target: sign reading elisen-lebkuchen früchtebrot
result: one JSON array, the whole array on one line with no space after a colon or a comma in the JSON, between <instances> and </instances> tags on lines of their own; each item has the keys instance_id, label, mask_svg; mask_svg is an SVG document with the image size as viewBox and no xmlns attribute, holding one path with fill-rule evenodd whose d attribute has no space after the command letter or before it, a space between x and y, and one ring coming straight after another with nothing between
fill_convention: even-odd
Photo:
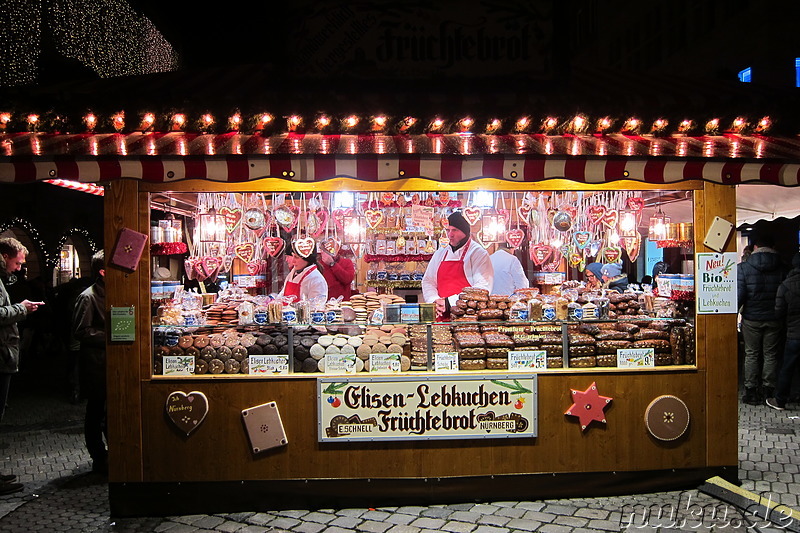
<instances>
[{"instance_id":1,"label":"sign reading elisen-lebkuchen fr\u00fcchtebrot","mask_svg":"<svg viewBox=\"0 0 800 533\"><path fill-rule=\"evenodd\" d=\"M447 376L426 376L425 380L403 376L349 377L345 376L318 378L318 425L320 441L352 441L531 437L537 436L537 378L535 374L513 375L492 375Z\"/></svg>"}]
</instances>

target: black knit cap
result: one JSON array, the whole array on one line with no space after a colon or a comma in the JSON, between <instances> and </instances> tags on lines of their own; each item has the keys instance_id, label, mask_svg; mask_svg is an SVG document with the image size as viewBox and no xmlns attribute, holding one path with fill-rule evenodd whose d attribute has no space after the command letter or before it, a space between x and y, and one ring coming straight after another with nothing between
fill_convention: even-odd
<instances>
[{"instance_id":1,"label":"black knit cap","mask_svg":"<svg viewBox=\"0 0 800 533\"><path fill-rule=\"evenodd\" d=\"M468 221L464 217L460 211L455 211L449 215L448 220L448 224L460 230L467 236L469 236L471 231L471 227Z\"/></svg>"}]
</instances>

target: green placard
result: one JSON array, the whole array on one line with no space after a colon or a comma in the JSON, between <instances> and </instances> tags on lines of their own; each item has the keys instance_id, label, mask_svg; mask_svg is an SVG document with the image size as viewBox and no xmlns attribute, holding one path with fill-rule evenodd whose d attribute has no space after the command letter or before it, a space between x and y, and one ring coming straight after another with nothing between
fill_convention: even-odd
<instances>
[{"instance_id":1,"label":"green placard","mask_svg":"<svg viewBox=\"0 0 800 533\"><path fill-rule=\"evenodd\" d=\"M111 320L111 342L133 342L135 339L135 306L127 307L112 307L110 316Z\"/></svg>"}]
</instances>

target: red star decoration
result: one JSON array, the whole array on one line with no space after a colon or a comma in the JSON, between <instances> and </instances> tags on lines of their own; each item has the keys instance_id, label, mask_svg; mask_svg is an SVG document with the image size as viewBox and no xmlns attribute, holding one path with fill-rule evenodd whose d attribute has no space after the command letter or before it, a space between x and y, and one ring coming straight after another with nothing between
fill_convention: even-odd
<instances>
[{"instance_id":1,"label":"red star decoration","mask_svg":"<svg viewBox=\"0 0 800 533\"><path fill-rule=\"evenodd\" d=\"M613 399L609 397L600 396L597 390L596 382L594 382L584 391L571 389L573 404L564 414L579 417L582 431L585 431L591 422L595 420L602 423L606 423L604 410Z\"/></svg>"}]
</instances>

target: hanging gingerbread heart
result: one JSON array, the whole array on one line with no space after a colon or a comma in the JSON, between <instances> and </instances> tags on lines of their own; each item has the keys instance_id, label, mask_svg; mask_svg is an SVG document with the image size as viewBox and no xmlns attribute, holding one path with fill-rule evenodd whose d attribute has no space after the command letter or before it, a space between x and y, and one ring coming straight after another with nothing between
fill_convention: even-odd
<instances>
[{"instance_id":1,"label":"hanging gingerbread heart","mask_svg":"<svg viewBox=\"0 0 800 533\"><path fill-rule=\"evenodd\" d=\"M313 235L320 231L320 227L319 220L312 211L308 210L302 214L302 218L305 223L305 227L304 228L306 233Z\"/></svg>"},{"instance_id":2,"label":"hanging gingerbread heart","mask_svg":"<svg viewBox=\"0 0 800 533\"><path fill-rule=\"evenodd\" d=\"M237 244L234 248L234 252L236 256L244 262L248 263L252 261L255 255L255 245L249 242Z\"/></svg>"},{"instance_id":3,"label":"hanging gingerbread heart","mask_svg":"<svg viewBox=\"0 0 800 533\"><path fill-rule=\"evenodd\" d=\"M250 262L246 264L246 265L248 272L251 276L254 276L260 273L262 266L260 262Z\"/></svg>"},{"instance_id":4,"label":"hanging gingerbread heart","mask_svg":"<svg viewBox=\"0 0 800 533\"><path fill-rule=\"evenodd\" d=\"M546 212L547 219L550 224L553 224L554 219L556 215L558 212L558 210L554 208L548 208Z\"/></svg>"},{"instance_id":5,"label":"hanging gingerbread heart","mask_svg":"<svg viewBox=\"0 0 800 533\"><path fill-rule=\"evenodd\" d=\"M583 260L582 254L581 254L576 251L571 251L568 256L568 261L570 266L575 267L579 266Z\"/></svg>"},{"instance_id":6,"label":"hanging gingerbread heart","mask_svg":"<svg viewBox=\"0 0 800 533\"><path fill-rule=\"evenodd\" d=\"M629 197L626 201L626 207L631 210L637 212L637 213L642 211L644 207L644 200L640 197Z\"/></svg>"},{"instance_id":7,"label":"hanging gingerbread heart","mask_svg":"<svg viewBox=\"0 0 800 533\"><path fill-rule=\"evenodd\" d=\"M520 229L513 229L506 232L505 239L508 244L514 249L518 248L524 240L525 236L525 232Z\"/></svg>"},{"instance_id":8,"label":"hanging gingerbread heart","mask_svg":"<svg viewBox=\"0 0 800 533\"><path fill-rule=\"evenodd\" d=\"M587 218L589 222L593 225L597 225L601 223L605 215L606 211L606 207L603 205L592 205L587 208L586 213Z\"/></svg>"},{"instance_id":9,"label":"hanging gingerbread heart","mask_svg":"<svg viewBox=\"0 0 800 533\"><path fill-rule=\"evenodd\" d=\"M378 227L384 219L384 216L382 211L378 209L367 209L364 213L366 221L370 228L374 229Z\"/></svg>"},{"instance_id":10,"label":"hanging gingerbread heart","mask_svg":"<svg viewBox=\"0 0 800 533\"><path fill-rule=\"evenodd\" d=\"M579 250L583 250L587 246L590 241L591 236L590 232L586 231L576 231L573 235L573 241L575 245Z\"/></svg>"},{"instance_id":11,"label":"hanging gingerbread heart","mask_svg":"<svg viewBox=\"0 0 800 533\"><path fill-rule=\"evenodd\" d=\"M619 262L621 257L622 253L621 249L617 246L608 246L603 249L603 257L606 263L615 263Z\"/></svg>"},{"instance_id":12,"label":"hanging gingerbread heart","mask_svg":"<svg viewBox=\"0 0 800 533\"><path fill-rule=\"evenodd\" d=\"M622 237L621 240L622 246L627 253L631 262L635 262L640 254L641 244L641 235L637 233L635 236L627 237Z\"/></svg>"},{"instance_id":13,"label":"hanging gingerbread heart","mask_svg":"<svg viewBox=\"0 0 800 533\"><path fill-rule=\"evenodd\" d=\"M386 192L381 195L381 202L384 206L388 206L392 205L395 201L395 193L390 192Z\"/></svg>"},{"instance_id":14,"label":"hanging gingerbread heart","mask_svg":"<svg viewBox=\"0 0 800 533\"><path fill-rule=\"evenodd\" d=\"M272 216L279 226L283 228L285 231L290 232L294 229L298 222L299 216L299 210L296 206L284 204L277 207L273 210Z\"/></svg>"},{"instance_id":15,"label":"hanging gingerbread heart","mask_svg":"<svg viewBox=\"0 0 800 533\"><path fill-rule=\"evenodd\" d=\"M198 391L194 391L187 394L181 391L176 391L169 394L166 402L165 409L168 418L179 430L187 436L197 429L204 420L208 412L208 400L204 393Z\"/></svg>"},{"instance_id":16,"label":"hanging gingerbread heart","mask_svg":"<svg viewBox=\"0 0 800 533\"><path fill-rule=\"evenodd\" d=\"M233 264L233 256L231 255L226 254L223 258L223 262L221 268L221 270L226 272L230 272Z\"/></svg>"},{"instance_id":17,"label":"hanging gingerbread heart","mask_svg":"<svg viewBox=\"0 0 800 533\"><path fill-rule=\"evenodd\" d=\"M575 206L571 205L562 205L559 209L560 209L560 211L568 213L573 220L577 217L577 209Z\"/></svg>"},{"instance_id":18,"label":"hanging gingerbread heart","mask_svg":"<svg viewBox=\"0 0 800 533\"><path fill-rule=\"evenodd\" d=\"M540 266L544 264L555 254L555 250L552 246L544 244L538 244L531 247L530 252L530 257L536 266Z\"/></svg>"},{"instance_id":19,"label":"hanging gingerbread heart","mask_svg":"<svg viewBox=\"0 0 800 533\"><path fill-rule=\"evenodd\" d=\"M591 257L596 257L602 247L602 243L599 239L590 241L585 250L587 255Z\"/></svg>"},{"instance_id":20,"label":"hanging gingerbread heart","mask_svg":"<svg viewBox=\"0 0 800 533\"><path fill-rule=\"evenodd\" d=\"M443 248L449 245L450 241L450 239L444 235L443 235L439 238L438 242L440 248Z\"/></svg>"},{"instance_id":21,"label":"hanging gingerbread heart","mask_svg":"<svg viewBox=\"0 0 800 533\"><path fill-rule=\"evenodd\" d=\"M532 206L524 202L517 208L517 213L519 221L524 224L529 224L529 217L532 210Z\"/></svg>"},{"instance_id":22,"label":"hanging gingerbread heart","mask_svg":"<svg viewBox=\"0 0 800 533\"><path fill-rule=\"evenodd\" d=\"M226 206L222 206L219 211L220 215L224 216L226 230L228 234L233 233L240 223L243 215L241 208L233 208Z\"/></svg>"},{"instance_id":23,"label":"hanging gingerbread heart","mask_svg":"<svg viewBox=\"0 0 800 533\"><path fill-rule=\"evenodd\" d=\"M330 237L322 241L321 245L323 249L333 256L336 256L339 252L341 248L341 242L335 238Z\"/></svg>"},{"instance_id":24,"label":"hanging gingerbread heart","mask_svg":"<svg viewBox=\"0 0 800 533\"><path fill-rule=\"evenodd\" d=\"M617 226L619 219L619 212L616 210L607 210L602 219L603 225L611 229L615 228Z\"/></svg>"},{"instance_id":25,"label":"hanging gingerbread heart","mask_svg":"<svg viewBox=\"0 0 800 533\"><path fill-rule=\"evenodd\" d=\"M317 209L314 213L314 218L316 218L318 227L317 231L313 232L310 232L312 236L317 237L322 234L325 229L327 228L329 219L329 213L327 209L321 208L323 209Z\"/></svg>"},{"instance_id":26,"label":"hanging gingerbread heart","mask_svg":"<svg viewBox=\"0 0 800 533\"><path fill-rule=\"evenodd\" d=\"M344 217L352 215L354 209L350 208L344 209L336 209L331 213L334 223L336 227L340 233L344 231L343 223L344 221Z\"/></svg>"},{"instance_id":27,"label":"hanging gingerbread heart","mask_svg":"<svg viewBox=\"0 0 800 533\"><path fill-rule=\"evenodd\" d=\"M267 254L273 257L277 257L283 250L285 246L285 241L278 237L268 237L263 240L264 249L266 250Z\"/></svg>"},{"instance_id":28,"label":"hanging gingerbread heart","mask_svg":"<svg viewBox=\"0 0 800 533\"><path fill-rule=\"evenodd\" d=\"M482 230L474 234L475 240L484 248L488 248L488 247L491 243L486 241Z\"/></svg>"},{"instance_id":29,"label":"hanging gingerbread heart","mask_svg":"<svg viewBox=\"0 0 800 533\"><path fill-rule=\"evenodd\" d=\"M477 207L467 207L463 209L462 213L464 217L471 226L473 226L480 220L481 216L481 209Z\"/></svg>"},{"instance_id":30,"label":"hanging gingerbread heart","mask_svg":"<svg viewBox=\"0 0 800 533\"><path fill-rule=\"evenodd\" d=\"M200 266L204 276L205 276L205 279L213 279L218 273L222 262L221 258L214 257L210 256L206 256L201 258Z\"/></svg>"},{"instance_id":31,"label":"hanging gingerbread heart","mask_svg":"<svg viewBox=\"0 0 800 533\"><path fill-rule=\"evenodd\" d=\"M562 244L557 250L564 258L568 258L572 248L571 248L569 244Z\"/></svg>"},{"instance_id":32,"label":"hanging gingerbread heart","mask_svg":"<svg viewBox=\"0 0 800 533\"><path fill-rule=\"evenodd\" d=\"M195 279L196 267L198 260L194 257L190 257L184 260L184 268L187 278L191 280Z\"/></svg>"},{"instance_id":33,"label":"hanging gingerbread heart","mask_svg":"<svg viewBox=\"0 0 800 533\"><path fill-rule=\"evenodd\" d=\"M294 239L294 247L297 252L300 256L304 258L308 258L313 252L315 248L315 243L314 239L309 237Z\"/></svg>"}]
</instances>

